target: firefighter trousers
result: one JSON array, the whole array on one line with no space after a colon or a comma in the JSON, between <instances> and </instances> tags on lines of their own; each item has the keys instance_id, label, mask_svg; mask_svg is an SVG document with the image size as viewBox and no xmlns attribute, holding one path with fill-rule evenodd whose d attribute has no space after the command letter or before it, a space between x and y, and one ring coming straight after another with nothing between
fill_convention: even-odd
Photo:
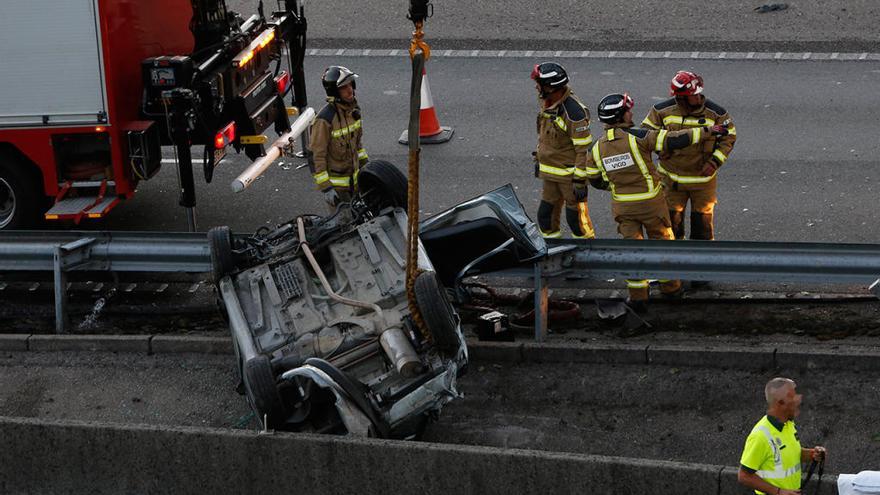
<instances>
[{"instance_id":1,"label":"firefighter trousers","mask_svg":"<svg viewBox=\"0 0 880 495\"><path fill-rule=\"evenodd\" d=\"M690 201L690 238L696 240L714 240L714 209L717 202L717 179L713 179L709 182L704 184L683 184L667 180L665 190L672 229L676 239L685 239L685 211Z\"/></svg>"},{"instance_id":2,"label":"firefighter trousers","mask_svg":"<svg viewBox=\"0 0 880 495\"><path fill-rule=\"evenodd\" d=\"M623 203L613 202L612 207L612 212L617 223L619 234L626 239L651 239L674 240L671 224L665 201L662 194L650 200L631 203ZM649 296L649 285L648 280L627 280L630 299L636 301L646 301ZM677 294L681 289L681 280L660 280L660 291L665 294Z\"/></svg>"},{"instance_id":3,"label":"firefighter trousers","mask_svg":"<svg viewBox=\"0 0 880 495\"><path fill-rule=\"evenodd\" d=\"M558 238L562 236L561 227L561 217L564 209L566 220L574 238L595 239L595 233L589 213L588 201L576 202L571 181L559 182L544 180L542 194L537 216L539 229L545 238Z\"/></svg>"}]
</instances>

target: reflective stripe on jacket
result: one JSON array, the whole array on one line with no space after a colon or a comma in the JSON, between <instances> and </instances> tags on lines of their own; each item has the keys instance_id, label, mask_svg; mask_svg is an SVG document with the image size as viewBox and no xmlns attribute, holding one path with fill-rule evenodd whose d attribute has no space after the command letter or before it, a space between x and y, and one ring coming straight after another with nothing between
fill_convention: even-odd
<instances>
[{"instance_id":1,"label":"reflective stripe on jacket","mask_svg":"<svg viewBox=\"0 0 880 495\"><path fill-rule=\"evenodd\" d=\"M765 415L753 428L746 440L740 463L742 466L755 471L755 474L773 486L789 490L798 490L801 486L801 445L797 437L797 431L793 421L786 422L780 432ZM756 490L759 494L764 493Z\"/></svg>"},{"instance_id":2,"label":"reflective stripe on jacket","mask_svg":"<svg viewBox=\"0 0 880 495\"><path fill-rule=\"evenodd\" d=\"M357 183L353 178L359 168L367 162L368 156L362 145L363 125L357 102L347 103L328 97L328 103L318 114L311 128L310 141L310 148L313 154L314 166L313 179L320 190L332 186L346 189Z\"/></svg>"},{"instance_id":3,"label":"reflective stripe on jacket","mask_svg":"<svg viewBox=\"0 0 880 495\"><path fill-rule=\"evenodd\" d=\"M537 154L541 179L556 182L566 182L573 179L585 180L586 176L583 172L583 168L589 148L593 141L589 127L590 113L568 87L562 98L552 106L543 109L538 113L537 122L538 143Z\"/></svg>"},{"instance_id":4,"label":"reflective stripe on jacket","mask_svg":"<svg viewBox=\"0 0 880 495\"><path fill-rule=\"evenodd\" d=\"M702 108L689 112L677 104L674 97L654 105L642 123L644 127L656 130L664 129L672 131L721 124L728 125L729 135L705 140L703 146L668 152L660 153L659 171L674 181L685 184L695 184L706 183L712 180L714 176L704 177L699 174L710 159L718 168L726 162L736 141L736 128L727 110L707 98Z\"/></svg>"},{"instance_id":5,"label":"reflective stripe on jacket","mask_svg":"<svg viewBox=\"0 0 880 495\"><path fill-rule=\"evenodd\" d=\"M707 134L702 128L697 128L680 131L657 131L635 128L627 128L621 125L606 127L604 134L595 144L585 166L585 174L590 178L601 178L608 183L614 202L635 202L648 200L657 196L662 189L660 175L652 159L652 154L701 143Z\"/></svg>"}]
</instances>

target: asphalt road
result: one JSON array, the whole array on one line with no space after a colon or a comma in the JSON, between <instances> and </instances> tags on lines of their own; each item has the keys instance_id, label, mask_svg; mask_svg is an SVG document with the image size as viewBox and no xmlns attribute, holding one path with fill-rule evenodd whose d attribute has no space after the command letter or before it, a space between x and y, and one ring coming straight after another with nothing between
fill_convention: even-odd
<instances>
[{"instance_id":1,"label":"asphalt road","mask_svg":"<svg viewBox=\"0 0 880 495\"><path fill-rule=\"evenodd\" d=\"M878 221L874 212L880 175L876 165L880 144L875 133L880 101L873 97L880 89L880 62L587 59L565 59L575 91L595 114L595 105L602 96L612 91L629 91L636 100L635 117L640 120L654 102L666 97L668 80L675 70L688 68L704 74L709 97L728 108L737 126L739 139L731 158L720 172L720 203L717 210L717 238L738 240L877 242ZM428 215L510 182L530 214L536 209L540 183L533 178L529 154L534 146L534 114L538 105L528 74L535 58L465 58L436 57L428 63L430 83L441 123L456 127L452 142L422 149L422 215ZM320 194L315 192L307 169L294 170L303 160L285 160L272 168L254 186L240 194L232 194L229 183L247 165L244 157L233 156L220 166L210 186L197 176L200 229L226 223L238 231L252 231L260 225L279 223L305 212L323 212ZM397 143L408 112L409 66L405 57L307 57L306 69L312 106L324 104L318 75L328 64L341 63L360 73L358 93L365 117L365 145L372 158L385 158L404 168L407 148ZM175 167L167 165L157 177L141 185L137 198L118 208L104 223L90 224L90 228L156 230L185 230L186 223L182 208L177 207ZM606 192L592 190L589 204L599 237L617 237ZM602 130L597 120L592 125L594 134Z\"/></svg>"},{"instance_id":2,"label":"asphalt road","mask_svg":"<svg viewBox=\"0 0 880 495\"><path fill-rule=\"evenodd\" d=\"M634 3L606 2L587 0L504 1L434 0L434 14L427 24L428 39L444 48L541 49L593 49L646 50L651 45L663 50L792 51L873 51L880 36L876 24L880 9L876 2L868 0L789 0L787 9L761 14L753 10L763 4L780 2L768 0L713 2L694 0L675 1L645 0ZM324 0L304 3L312 46L385 48L398 46L399 40L408 39L412 25L405 17L409 4L407 0L356 2L345 0ZM257 0L226 0L230 8L247 15L256 11ZM274 0L266 0L266 7L275 5Z\"/></svg>"}]
</instances>

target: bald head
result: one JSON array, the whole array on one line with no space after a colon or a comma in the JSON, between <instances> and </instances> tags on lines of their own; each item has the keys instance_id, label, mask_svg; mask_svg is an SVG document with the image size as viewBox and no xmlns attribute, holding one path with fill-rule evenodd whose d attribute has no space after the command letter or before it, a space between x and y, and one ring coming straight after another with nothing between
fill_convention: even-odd
<instances>
[{"instance_id":1,"label":"bald head","mask_svg":"<svg viewBox=\"0 0 880 495\"><path fill-rule=\"evenodd\" d=\"M772 406L780 400L785 399L789 389L795 387L795 382L789 378L777 377L770 380L765 387L765 396L768 406Z\"/></svg>"}]
</instances>

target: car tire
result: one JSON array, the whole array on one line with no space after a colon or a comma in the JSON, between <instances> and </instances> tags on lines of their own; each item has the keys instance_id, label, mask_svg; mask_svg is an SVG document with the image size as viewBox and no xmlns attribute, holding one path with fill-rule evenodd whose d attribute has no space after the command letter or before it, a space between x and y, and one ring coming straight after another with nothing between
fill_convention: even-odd
<instances>
[{"instance_id":1,"label":"car tire","mask_svg":"<svg viewBox=\"0 0 880 495\"><path fill-rule=\"evenodd\" d=\"M211 274L213 283L217 285L223 277L235 270L234 256L232 250L232 234L231 229L227 226L221 226L210 229L207 234L211 258Z\"/></svg>"},{"instance_id":2,"label":"car tire","mask_svg":"<svg viewBox=\"0 0 880 495\"><path fill-rule=\"evenodd\" d=\"M390 207L397 207L407 210L408 186L407 176L399 169L389 162L380 160L368 162L360 171L358 177L358 193L372 214L377 215L384 209Z\"/></svg>"},{"instance_id":3,"label":"car tire","mask_svg":"<svg viewBox=\"0 0 880 495\"><path fill-rule=\"evenodd\" d=\"M42 209L44 196L41 186L35 178L25 170L24 166L20 161L10 159L6 157L0 157L0 230L7 230L32 228L38 225L41 215L45 211Z\"/></svg>"},{"instance_id":4,"label":"car tire","mask_svg":"<svg viewBox=\"0 0 880 495\"><path fill-rule=\"evenodd\" d=\"M243 377L243 364L239 347L237 342L233 336L232 340L234 359L235 359L232 371L233 383L235 383L235 390L239 395L246 396L246 390Z\"/></svg>"},{"instance_id":5,"label":"car tire","mask_svg":"<svg viewBox=\"0 0 880 495\"><path fill-rule=\"evenodd\" d=\"M425 324L432 337L435 344L442 352L452 353L459 349L461 344L456 316L451 304L445 291L442 287L436 273L432 271L427 271L419 274L415 281L414 289L416 301Z\"/></svg>"},{"instance_id":6,"label":"car tire","mask_svg":"<svg viewBox=\"0 0 880 495\"><path fill-rule=\"evenodd\" d=\"M266 428L276 428L283 424L286 419L283 404L269 358L263 354L249 360L244 364L243 379L248 400L260 422ZM263 424L265 418L268 420Z\"/></svg>"}]
</instances>

